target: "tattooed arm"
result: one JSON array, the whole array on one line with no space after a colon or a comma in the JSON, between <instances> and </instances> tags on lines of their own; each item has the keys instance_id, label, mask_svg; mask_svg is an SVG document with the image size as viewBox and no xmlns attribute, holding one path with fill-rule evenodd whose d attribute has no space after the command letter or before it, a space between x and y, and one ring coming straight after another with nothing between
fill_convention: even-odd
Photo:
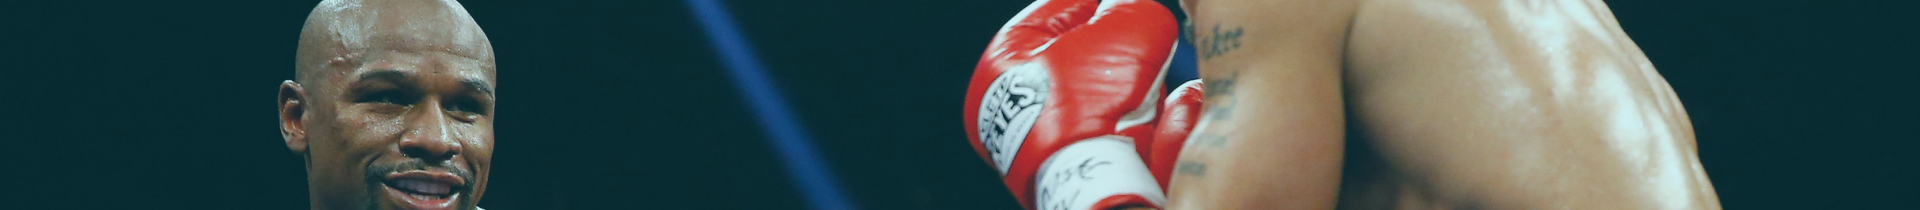
<instances>
[{"instance_id":1,"label":"tattooed arm","mask_svg":"<svg viewBox=\"0 0 1920 210\"><path fill-rule=\"evenodd\" d=\"M1344 142L1344 118L1340 76L1346 31L1354 6L1352 1L1281 0L1276 1L1228 0L1182 1L1190 18L1187 30L1200 55L1200 70L1205 84L1206 110L1183 150L1170 185L1171 209L1333 209L1337 195Z\"/></svg>"}]
</instances>

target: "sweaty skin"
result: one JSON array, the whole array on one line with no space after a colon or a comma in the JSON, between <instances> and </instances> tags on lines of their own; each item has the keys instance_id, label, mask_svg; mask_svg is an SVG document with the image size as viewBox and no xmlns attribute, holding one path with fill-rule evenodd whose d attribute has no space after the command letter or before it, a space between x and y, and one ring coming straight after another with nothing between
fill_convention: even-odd
<instances>
[{"instance_id":1,"label":"sweaty skin","mask_svg":"<svg viewBox=\"0 0 1920 210\"><path fill-rule=\"evenodd\" d=\"M436 0L343 0L321 2L310 14L302 30L296 62L296 79L283 82L279 88L280 131L288 148L305 159L311 209L475 209L486 188L494 140L493 125L495 71L494 58L488 39L465 10L457 2Z\"/></svg>"},{"instance_id":2,"label":"sweaty skin","mask_svg":"<svg viewBox=\"0 0 1920 210\"><path fill-rule=\"evenodd\" d=\"M1719 209L1718 200L1700 164L1689 120L1673 91L1616 23L1607 6L1598 0L1366 0L1342 1L1293 0L1183 0L1201 57L1200 69L1207 86L1207 113L1223 113L1201 123L1184 151L1170 191L1171 209L1326 209L1334 207L1345 209ZM1347 131L1344 143L1333 133Z\"/></svg>"}]
</instances>

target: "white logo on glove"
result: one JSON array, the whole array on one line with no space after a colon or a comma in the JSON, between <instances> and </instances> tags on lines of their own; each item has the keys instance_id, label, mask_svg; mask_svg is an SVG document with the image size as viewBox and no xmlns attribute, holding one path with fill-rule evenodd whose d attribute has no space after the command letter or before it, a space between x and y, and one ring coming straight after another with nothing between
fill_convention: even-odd
<instances>
[{"instance_id":1,"label":"white logo on glove","mask_svg":"<svg viewBox=\"0 0 1920 210\"><path fill-rule=\"evenodd\" d=\"M1010 164L1035 122L1041 113L1050 93L1051 83L1050 75L1036 62L1014 67L1003 73L990 84L982 99L977 124L981 142L1003 176L1008 172Z\"/></svg>"}]
</instances>

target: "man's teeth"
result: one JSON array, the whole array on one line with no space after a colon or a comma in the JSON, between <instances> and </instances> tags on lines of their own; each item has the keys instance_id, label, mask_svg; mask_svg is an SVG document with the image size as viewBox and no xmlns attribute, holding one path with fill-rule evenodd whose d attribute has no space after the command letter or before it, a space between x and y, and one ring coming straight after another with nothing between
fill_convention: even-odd
<instances>
[{"instance_id":1,"label":"man's teeth","mask_svg":"<svg viewBox=\"0 0 1920 210\"><path fill-rule=\"evenodd\" d=\"M448 193L451 187L448 185L409 179L395 181L396 187L397 187L420 193L438 195L443 195ZM414 195L418 197L422 195Z\"/></svg>"}]
</instances>

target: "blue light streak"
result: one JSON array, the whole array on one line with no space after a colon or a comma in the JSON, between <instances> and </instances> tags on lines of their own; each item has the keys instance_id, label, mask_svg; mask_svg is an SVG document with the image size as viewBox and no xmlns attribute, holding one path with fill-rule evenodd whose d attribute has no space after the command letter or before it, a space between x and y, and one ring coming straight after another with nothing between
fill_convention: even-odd
<instances>
[{"instance_id":1,"label":"blue light streak","mask_svg":"<svg viewBox=\"0 0 1920 210\"><path fill-rule=\"evenodd\" d=\"M729 74L747 100L776 149L802 194L813 210L832 210L853 209L838 187L827 165L813 147L809 136L789 109L772 81L766 74L764 68L754 55L751 48L730 15L718 0L685 0L707 35L711 44L723 59ZM753 200L742 197L742 201Z\"/></svg>"}]
</instances>

